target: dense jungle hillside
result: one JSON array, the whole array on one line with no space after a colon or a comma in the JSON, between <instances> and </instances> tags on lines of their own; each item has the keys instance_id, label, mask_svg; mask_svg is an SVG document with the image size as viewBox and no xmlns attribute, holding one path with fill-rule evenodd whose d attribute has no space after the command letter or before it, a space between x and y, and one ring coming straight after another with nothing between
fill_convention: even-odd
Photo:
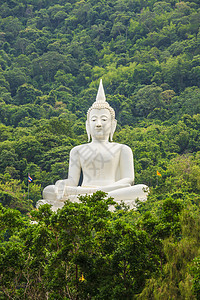
<instances>
[{"instance_id":1,"label":"dense jungle hillside","mask_svg":"<svg viewBox=\"0 0 200 300\"><path fill-rule=\"evenodd\" d=\"M200 222L199 213L200 191L200 0L188 1L168 0L164 1L148 0L70 0L0 0L0 231L0 299L167 299L200 299ZM108 201L102 193L82 199L83 205L68 204L57 214L52 213L47 204L39 212L34 209L44 187L68 176L69 151L76 145L87 142L85 123L87 110L95 100L100 78L102 78L107 100L115 110L118 123L113 141L126 144L133 150L135 165L136 183L147 183L151 191L147 203L138 203L138 211L128 211L119 207L114 214L107 211ZM31 216L39 225L27 225ZM34 181L28 185L28 172ZM66 215L73 216L69 221Z\"/></svg>"}]
</instances>

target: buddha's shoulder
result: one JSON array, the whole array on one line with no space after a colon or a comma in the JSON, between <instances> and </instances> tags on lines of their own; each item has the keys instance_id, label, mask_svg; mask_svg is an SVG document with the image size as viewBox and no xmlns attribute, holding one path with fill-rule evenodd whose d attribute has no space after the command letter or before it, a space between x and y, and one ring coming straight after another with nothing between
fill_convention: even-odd
<instances>
[{"instance_id":1,"label":"buddha's shoulder","mask_svg":"<svg viewBox=\"0 0 200 300\"><path fill-rule=\"evenodd\" d=\"M130 155L132 155L132 151L130 147L124 144L116 143L112 142L111 144L110 142L110 150L115 153L118 153L123 156Z\"/></svg>"},{"instance_id":2,"label":"buddha's shoulder","mask_svg":"<svg viewBox=\"0 0 200 300\"><path fill-rule=\"evenodd\" d=\"M128 146L124 144L121 144L112 142L111 145L117 148L119 148L124 151L128 151L132 149Z\"/></svg>"},{"instance_id":3,"label":"buddha's shoulder","mask_svg":"<svg viewBox=\"0 0 200 300\"><path fill-rule=\"evenodd\" d=\"M74 154L80 152L80 151L85 149L89 147L88 145L90 144L80 144L82 145L78 145L72 148L70 152L70 154Z\"/></svg>"}]
</instances>

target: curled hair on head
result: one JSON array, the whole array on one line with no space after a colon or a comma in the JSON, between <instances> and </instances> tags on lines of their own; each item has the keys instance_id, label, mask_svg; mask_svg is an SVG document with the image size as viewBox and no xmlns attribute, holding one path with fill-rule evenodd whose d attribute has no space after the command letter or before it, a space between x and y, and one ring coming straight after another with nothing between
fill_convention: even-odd
<instances>
[{"instance_id":1,"label":"curled hair on head","mask_svg":"<svg viewBox=\"0 0 200 300\"><path fill-rule=\"evenodd\" d=\"M104 102L100 103L98 102L94 102L92 106L88 109L87 116L87 120L89 120L89 116L92 109L108 109L111 115L111 120L114 120L115 118L115 113L114 109L110 106L108 102Z\"/></svg>"}]
</instances>

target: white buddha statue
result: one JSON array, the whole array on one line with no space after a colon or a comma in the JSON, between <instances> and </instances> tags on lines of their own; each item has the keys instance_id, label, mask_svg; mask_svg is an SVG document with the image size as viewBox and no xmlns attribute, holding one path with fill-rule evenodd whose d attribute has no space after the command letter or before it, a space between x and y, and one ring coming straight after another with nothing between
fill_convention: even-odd
<instances>
[{"instance_id":1,"label":"white buddha statue","mask_svg":"<svg viewBox=\"0 0 200 300\"><path fill-rule=\"evenodd\" d=\"M129 205L130 209L134 208L136 199L146 201L148 193L148 187L142 184L134 185L134 167L132 150L128 146L112 142L113 135L115 131L117 123L114 111L106 101L106 99L101 79L97 95L96 100L89 109L87 114L86 129L88 136L88 143L74 147L70 153L68 179L60 180L53 185L47 186L43 191L43 200L38 200L37 207L42 204L47 203L51 204L54 211L62 207L67 199L73 202L79 202L78 195L88 195L100 190L106 192L109 197L113 197L115 202L119 203L123 202ZM83 179L81 186L78 186L82 169ZM91 137L92 141L89 142Z\"/></svg>"}]
</instances>

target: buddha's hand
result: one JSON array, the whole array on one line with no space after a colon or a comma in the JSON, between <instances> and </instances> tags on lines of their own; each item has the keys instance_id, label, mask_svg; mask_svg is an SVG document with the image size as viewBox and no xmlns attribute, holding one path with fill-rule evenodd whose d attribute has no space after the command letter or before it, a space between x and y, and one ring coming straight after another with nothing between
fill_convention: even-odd
<instances>
[{"instance_id":1,"label":"buddha's hand","mask_svg":"<svg viewBox=\"0 0 200 300\"><path fill-rule=\"evenodd\" d=\"M118 183L116 182L115 184L111 185L104 186L98 189L103 191L106 192L110 192L115 190L120 189L126 188L131 186L131 184L127 183Z\"/></svg>"},{"instance_id":2,"label":"buddha's hand","mask_svg":"<svg viewBox=\"0 0 200 300\"><path fill-rule=\"evenodd\" d=\"M65 180L58 180L55 184L55 185L57 192L57 200L62 200L64 193L64 191L66 184Z\"/></svg>"}]
</instances>

